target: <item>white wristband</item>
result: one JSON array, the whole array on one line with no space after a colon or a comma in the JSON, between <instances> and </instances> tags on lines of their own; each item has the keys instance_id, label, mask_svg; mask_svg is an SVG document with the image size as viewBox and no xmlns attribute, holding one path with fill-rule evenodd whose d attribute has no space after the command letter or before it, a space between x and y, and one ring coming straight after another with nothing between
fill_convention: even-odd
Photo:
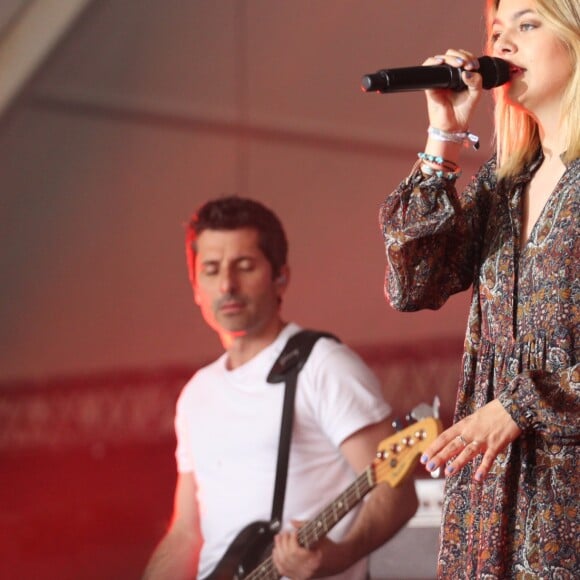
<instances>
[{"instance_id":1,"label":"white wristband","mask_svg":"<svg viewBox=\"0 0 580 580\"><path fill-rule=\"evenodd\" d=\"M476 135L468 131L462 132L447 132L429 125L428 133L434 140L445 142L451 142L465 145L467 147L471 143L474 149L479 149L479 137Z\"/></svg>"}]
</instances>

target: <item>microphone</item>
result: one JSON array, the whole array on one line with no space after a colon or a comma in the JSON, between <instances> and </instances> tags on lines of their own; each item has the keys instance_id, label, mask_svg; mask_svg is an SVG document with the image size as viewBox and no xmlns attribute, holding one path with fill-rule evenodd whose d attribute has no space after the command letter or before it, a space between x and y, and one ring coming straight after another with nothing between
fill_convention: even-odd
<instances>
[{"instance_id":1,"label":"microphone","mask_svg":"<svg viewBox=\"0 0 580 580\"><path fill-rule=\"evenodd\" d=\"M462 69L443 64L432 66L419 66L379 70L375 73L362 76L362 89L366 92L378 92L383 93L412 91L430 89L451 89L455 91L461 91L468 88L461 78ZM510 64L504 60L496 57L483 56L478 58L479 69L473 71L482 75L484 89L489 89L503 85L510 79Z\"/></svg>"}]
</instances>

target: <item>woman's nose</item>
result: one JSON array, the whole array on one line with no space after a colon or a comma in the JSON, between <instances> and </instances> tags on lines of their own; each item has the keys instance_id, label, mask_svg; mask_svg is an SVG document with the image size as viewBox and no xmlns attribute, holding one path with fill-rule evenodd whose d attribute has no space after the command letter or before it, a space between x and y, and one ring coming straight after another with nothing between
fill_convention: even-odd
<instances>
[{"instance_id":1,"label":"woman's nose","mask_svg":"<svg viewBox=\"0 0 580 580\"><path fill-rule=\"evenodd\" d=\"M512 54L518 50L513 40L508 34L504 33L500 37L495 44L494 50L499 56L503 55Z\"/></svg>"}]
</instances>

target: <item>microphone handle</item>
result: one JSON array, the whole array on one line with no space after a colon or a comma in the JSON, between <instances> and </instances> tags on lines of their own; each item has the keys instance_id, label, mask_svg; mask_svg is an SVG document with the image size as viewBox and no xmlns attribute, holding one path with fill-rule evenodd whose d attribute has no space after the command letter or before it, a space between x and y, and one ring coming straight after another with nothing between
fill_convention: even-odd
<instances>
[{"instance_id":1,"label":"microphone handle","mask_svg":"<svg viewBox=\"0 0 580 580\"><path fill-rule=\"evenodd\" d=\"M445 65L438 65L434 66L428 66L406 67L381 70L375 73L362 76L362 86L366 93L373 91L382 93L393 92L404 92L439 88L460 91L467 87L461 78L462 69Z\"/></svg>"},{"instance_id":2,"label":"microphone handle","mask_svg":"<svg viewBox=\"0 0 580 580\"><path fill-rule=\"evenodd\" d=\"M461 77L462 69L443 64L434 66L420 66L379 70L378 72L364 76L362 80L362 87L366 92L373 91L384 93L391 92L401 92L441 88L461 91L467 88ZM485 90L500 86L510 80L510 66L508 62L500 58L487 56L483 56L478 59L479 67L477 71L482 77L482 85Z\"/></svg>"}]
</instances>

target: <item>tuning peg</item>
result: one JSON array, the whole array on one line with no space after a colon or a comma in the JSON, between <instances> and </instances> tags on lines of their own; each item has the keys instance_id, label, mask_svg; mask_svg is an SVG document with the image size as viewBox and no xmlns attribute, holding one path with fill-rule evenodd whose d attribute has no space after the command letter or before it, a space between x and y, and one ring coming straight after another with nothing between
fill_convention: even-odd
<instances>
[{"instance_id":1,"label":"tuning peg","mask_svg":"<svg viewBox=\"0 0 580 580\"><path fill-rule=\"evenodd\" d=\"M413 408L410 415L414 420L418 421L427 417L432 417L439 418L440 402L439 397L435 395L432 406L426 403L422 403Z\"/></svg>"},{"instance_id":2,"label":"tuning peg","mask_svg":"<svg viewBox=\"0 0 580 580\"><path fill-rule=\"evenodd\" d=\"M392 422L392 427L397 431L399 431L403 429L403 424L400 418L396 417Z\"/></svg>"},{"instance_id":3,"label":"tuning peg","mask_svg":"<svg viewBox=\"0 0 580 580\"><path fill-rule=\"evenodd\" d=\"M440 400L437 394L434 398L433 403L433 415L436 419L440 417Z\"/></svg>"}]
</instances>

